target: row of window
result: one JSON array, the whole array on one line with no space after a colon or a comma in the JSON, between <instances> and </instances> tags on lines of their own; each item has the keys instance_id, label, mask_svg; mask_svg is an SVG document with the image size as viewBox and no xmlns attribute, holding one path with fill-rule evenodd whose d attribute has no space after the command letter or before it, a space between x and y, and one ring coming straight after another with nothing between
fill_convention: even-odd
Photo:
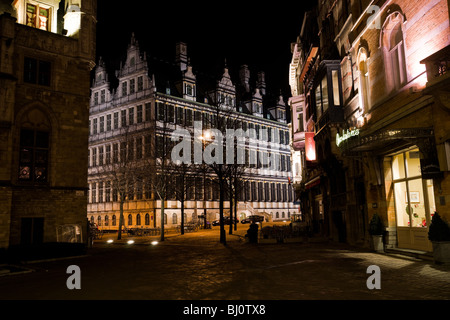
<instances>
[{"instance_id":1,"label":"row of window","mask_svg":"<svg viewBox=\"0 0 450 320\"><path fill-rule=\"evenodd\" d=\"M176 106L159 102L156 105L156 117L158 121L166 122L188 127L192 127L195 122L201 122L204 129L209 129L217 127L222 127L226 126L230 129L241 129L245 132L249 131L250 138L254 138L270 142L285 144L289 144L289 131L280 129L254 123L248 120L240 119L219 119L216 114Z\"/></svg>"},{"instance_id":2,"label":"row of window","mask_svg":"<svg viewBox=\"0 0 450 320\"><path fill-rule=\"evenodd\" d=\"M90 134L96 134L110 131L151 120L151 102L144 105L139 105L116 111L110 114L100 116L89 120L89 126ZM202 128L208 129L216 127L215 124L222 123L226 124L227 119L217 119L217 116L213 114L162 103L156 103L156 114L157 120L187 127L192 127L195 121L202 122ZM242 129L242 130L249 133L249 137L263 141L272 142L289 145L289 131L257 124L238 119L229 124L230 128Z\"/></svg>"},{"instance_id":3,"label":"row of window","mask_svg":"<svg viewBox=\"0 0 450 320\"><path fill-rule=\"evenodd\" d=\"M151 158L153 155L157 158L163 158L167 156L171 156L171 149L174 143L168 136L157 135L154 144L150 135L131 138L127 141L119 142L88 148L88 167L93 167L113 164ZM282 154L275 152L263 151L247 148L238 147L235 151L237 155L243 158L236 158L237 164L244 165L249 168L269 168L272 170L284 172L290 172L291 168L291 157L287 154ZM224 160L226 156L226 149L223 158ZM196 150L193 146L190 150Z\"/></svg>"},{"instance_id":4,"label":"row of window","mask_svg":"<svg viewBox=\"0 0 450 320\"><path fill-rule=\"evenodd\" d=\"M278 202L293 202L293 190L292 186L286 183L263 182L251 181L246 181L241 189L241 191L238 195L238 201L255 201ZM186 200L202 200L206 199L211 201L220 198L218 184L214 183L211 179L205 179L205 183L203 183L203 178L189 178L187 184L191 186L186 192ZM119 201L119 194L117 189L111 181L105 181L107 182L89 183L89 203L100 203L115 202ZM151 200L151 186L141 182L134 183L136 184L129 183L126 192L126 196L128 201L139 200ZM175 192L169 186L168 195L168 200L176 200ZM227 191L225 193L225 201L229 200ZM173 181L176 182L176 177Z\"/></svg>"},{"instance_id":5,"label":"row of window","mask_svg":"<svg viewBox=\"0 0 450 320\"><path fill-rule=\"evenodd\" d=\"M116 215L112 215L110 224L110 219L108 215L104 216L103 221L101 216L99 215L96 221L94 216L91 216L90 221L97 224L97 226L103 226L107 227L111 225L112 226L118 226L118 223ZM134 226L132 225L140 226L142 225L141 214L136 214L135 223L134 223L132 214L129 214L126 221L128 226ZM290 212L284 213L286 212L281 212L281 216L279 212L275 212L275 219L279 219L290 218ZM144 216L144 226L150 226L150 223L153 219L153 215L151 216L148 212ZM172 213L172 224L178 224L179 217L177 213ZM166 212L164 215L164 224L167 225L168 223L168 215ZM184 217L184 223L188 222L188 216L185 212ZM195 221L195 213L193 213L191 221ZM272 219L274 218L271 212Z\"/></svg>"},{"instance_id":6,"label":"row of window","mask_svg":"<svg viewBox=\"0 0 450 320\"><path fill-rule=\"evenodd\" d=\"M132 125L141 123L145 121L150 121L151 117L151 103L147 103L144 105L140 105L131 107L105 115L89 120L89 126L90 134L94 134L106 132L117 129L125 127L128 125Z\"/></svg>"},{"instance_id":7,"label":"row of window","mask_svg":"<svg viewBox=\"0 0 450 320\"><path fill-rule=\"evenodd\" d=\"M129 93L130 95L144 90L144 83L143 76L140 76L136 78L138 79L131 79L128 81L123 81L121 85L122 89L122 97L126 97Z\"/></svg>"},{"instance_id":8,"label":"row of window","mask_svg":"<svg viewBox=\"0 0 450 320\"><path fill-rule=\"evenodd\" d=\"M132 94L143 91L144 89L144 80L143 76L139 76L135 79L131 79L126 81L123 81L121 85L121 89L122 97L124 97L128 95L128 94ZM95 91L93 94L93 102L94 106L105 103L106 101L106 89L103 89L99 91ZM101 74L100 74L98 79L101 80Z\"/></svg>"}]
</instances>

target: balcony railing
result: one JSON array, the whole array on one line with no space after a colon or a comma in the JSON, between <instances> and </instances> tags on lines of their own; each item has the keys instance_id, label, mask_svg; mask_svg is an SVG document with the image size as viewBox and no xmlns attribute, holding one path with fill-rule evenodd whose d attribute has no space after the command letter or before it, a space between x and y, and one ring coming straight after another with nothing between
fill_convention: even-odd
<instances>
[{"instance_id":1,"label":"balcony railing","mask_svg":"<svg viewBox=\"0 0 450 320\"><path fill-rule=\"evenodd\" d=\"M448 69L450 62L450 46L447 46L421 61L421 63L426 65L428 85L429 86L443 79L444 76L449 74Z\"/></svg>"}]
</instances>

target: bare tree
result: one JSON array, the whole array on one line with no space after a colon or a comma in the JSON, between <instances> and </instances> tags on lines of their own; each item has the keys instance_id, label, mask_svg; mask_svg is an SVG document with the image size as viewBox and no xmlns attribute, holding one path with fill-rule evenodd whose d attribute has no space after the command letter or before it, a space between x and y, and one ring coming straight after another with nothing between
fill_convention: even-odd
<instances>
[{"instance_id":1,"label":"bare tree","mask_svg":"<svg viewBox=\"0 0 450 320\"><path fill-rule=\"evenodd\" d=\"M124 127L121 131L119 138L112 143L112 150L109 150L104 159L100 159L100 165L96 168L97 172L92 171L91 175L96 173L100 180L109 183L113 193L113 201L118 200L120 207L119 212L118 240L120 240L122 236L122 229L124 225L124 205L132 193L131 190L134 187L137 176L136 175L134 159L134 136L130 131L128 127Z\"/></svg>"}]
</instances>

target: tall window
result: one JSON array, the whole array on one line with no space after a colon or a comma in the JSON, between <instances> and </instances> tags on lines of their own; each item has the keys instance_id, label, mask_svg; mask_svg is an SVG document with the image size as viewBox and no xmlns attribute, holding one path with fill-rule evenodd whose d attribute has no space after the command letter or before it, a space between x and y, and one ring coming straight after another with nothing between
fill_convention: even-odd
<instances>
[{"instance_id":1,"label":"tall window","mask_svg":"<svg viewBox=\"0 0 450 320\"><path fill-rule=\"evenodd\" d=\"M405 56L404 49L403 32L402 28L403 22L403 16L398 12L394 12L387 18L383 26L381 36L381 42L384 53L385 65L386 83L388 92L401 88L407 81Z\"/></svg>"},{"instance_id":2,"label":"tall window","mask_svg":"<svg viewBox=\"0 0 450 320\"><path fill-rule=\"evenodd\" d=\"M397 154L392 157L392 175L394 187L397 226L402 227L417 227L422 228L427 227L430 220L430 215L434 212L435 208L433 184L432 180L426 180L422 179L421 172L419 149L413 149Z\"/></svg>"},{"instance_id":3,"label":"tall window","mask_svg":"<svg viewBox=\"0 0 450 320\"><path fill-rule=\"evenodd\" d=\"M19 181L42 182L47 182L49 147L49 133L47 132L30 129L22 129L20 136L19 174Z\"/></svg>"},{"instance_id":4,"label":"tall window","mask_svg":"<svg viewBox=\"0 0 450 320\"><path fill-rule=\"evenodd\" d=\"M368 83L369 76L369 72L367 62L368 57L366 49L362 47L359 51L357 59L358 66L359 72L359 95L361 110L362 108L364 114L369 110L369 81Z\"/></svg>"},{"instance_id":5,"label":"tall window","mask_svg":"<svg viewBox=\"0 0 450 320\"><path fill-rule=\"evenodd\" d=\"M143 89L143 78L144 77L140 76L138 78L138 91L142 91Z\"/></svg>"}]
</instances>

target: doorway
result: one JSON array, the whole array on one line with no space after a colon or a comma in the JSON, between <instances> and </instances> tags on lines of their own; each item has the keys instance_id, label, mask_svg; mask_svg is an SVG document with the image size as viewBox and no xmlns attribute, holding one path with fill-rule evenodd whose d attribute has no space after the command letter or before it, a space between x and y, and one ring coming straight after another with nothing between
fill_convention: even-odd
<instances>
[{"instance_id":1,"label":"doorway","mask_svg":"<svg viewBox=\"0 0 450 320\"><path fill-rule=\"evenodd\" d=\"M44 233L44 218L21 218L21 245L25 246L34 245L38 245L43 243Z\"/></svg>"},{"instance_id":2,"label":"doorway","mask_svg":"<svg viewBox=\"0 0 450 320\"><path fill-rule=\"evenodd\" d=\"M392 156L392 176L397 234L398 247L402 248L428 251L432 251L432 247L431 243L428 239L428 227L431 221L431 214L435 209L433 181L422 179L420 161L420 154L418 148L414 148L398 153Z\"/></svg>"}]
</instances>

